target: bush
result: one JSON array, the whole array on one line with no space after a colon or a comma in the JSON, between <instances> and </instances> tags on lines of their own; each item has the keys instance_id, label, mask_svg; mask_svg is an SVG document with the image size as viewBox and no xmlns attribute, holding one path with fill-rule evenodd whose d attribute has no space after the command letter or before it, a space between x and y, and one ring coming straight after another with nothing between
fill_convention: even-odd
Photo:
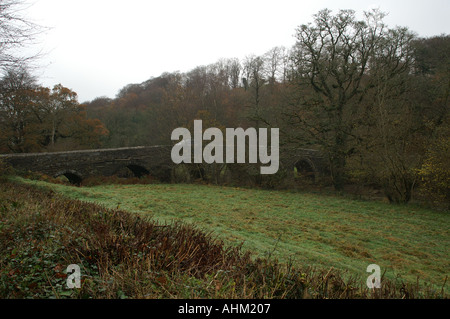
<instances>
[{"instance_id":1,"label":"bush","mask_svg":"<svg viewBox=\"0 0 450 319\"><path fill-rule=\"evenodd\" d=\"M450 156L449 158L450 150L450 138L442 137L431 147L423 164L419 172L424 192L428 195L430 199L436 202L445 204L450 207Z\"/></svg>"},{"instance_id":2,"label":"bush","mask_svg":"<svg viewBox=\"0 0 450 319\"><path fill-rule=\"evenodd\" d=\"M13 168L7 163L4 160L0 159L0 181L4 181L6 177L7 176L13 174L14 172Z\"/></svg>"}]
</instances>

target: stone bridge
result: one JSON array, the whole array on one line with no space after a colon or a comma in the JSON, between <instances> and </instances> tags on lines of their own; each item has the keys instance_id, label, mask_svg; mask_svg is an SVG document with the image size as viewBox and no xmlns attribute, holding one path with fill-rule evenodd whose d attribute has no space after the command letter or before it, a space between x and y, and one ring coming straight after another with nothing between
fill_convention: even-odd
<instances>
[{"instance_id":1,"label":"stone bridge","mask_svg":"<svg viewBox=\"0 0 450 319\"><path fill-rule=\"evenodd\" d=\"M329 169L328 160L323 153L317 150L300 148L291 148L287 149L280 149L280 160L282 168L288 171L293 171L295 167L297 172L302 174L312 181L316 181L322 177L330 174Z\"/></svg>"},{"instance_id":2,"label":"stone bridge","mask_svg":"<svg viewBox=\"0 0 450 319\"><path fill-rule=\"evenodd\" d=\"M14 154L2 155L1 157L13 167L19 170L38 172L54 177L63 175L67 177L71 183L78 184L85 178L91 176L112 176L117 174L127 168L137 177L150 174L163 181L170 181L171 177L172 163L170 156L171 147L161 146L143 146L138 147L86 150L45 153L36 153Z\"/></svg>"},{"instance_id":3,"label":"stone bridge","mask_svg":"<svg viewBox=\"0 0 450 319\"><path fill-rule=\"evenodd\" d=\"M70 151L46 153L7 154L0 155L0 159L8 163L17 170L39 172L54 177L65 175L71 183L80 184L84 178L92 176L109 176L118 175L126 168L138 177L149 174L164 182L170 182L173 177L173 170L175 166L170 157L172 146L140 146L138 147ZM280 168L292 171L295 169L311 179L315 180L326 172L326 161L319 151L304 149L293 149L286 151L280 151Z\"/></svg>"}]
</instances>

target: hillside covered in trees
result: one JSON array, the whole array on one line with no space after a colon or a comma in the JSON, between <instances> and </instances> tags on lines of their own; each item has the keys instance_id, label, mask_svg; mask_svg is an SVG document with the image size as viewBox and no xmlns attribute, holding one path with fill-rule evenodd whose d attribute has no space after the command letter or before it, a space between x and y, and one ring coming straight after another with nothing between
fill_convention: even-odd
<instances>
[{"instance_id":1,"label":"hillside covered in trees","mask_svg":"<svg viewBox=\"0 0 450 319\"><path fill-rule=\"evenodd\" d=\"M424 39L403 27L391 28L383 22L385 15L377 10L366 12L364 20L358 20L353 10L342 10L334 14L329 10L323 10L314 15L312 23L301 25L295 30L296 43L292 48L274 47L261 56L249 55L244 59L224 58L211 65L199 66L187 72L164 73L139 84L130 84L121 89L115 98L100 97L83 104L77 102L76 93L60 85L51 89L39 87L25 69L9 68L2 79L0 94L1 129L0 152L24 152L171 144L171 132L178 127L192 128L194 119L203 119L203 127L256 127L280 127L280 145L283 149L304 148L319 150L326 156L329 167L329 183L339 192L348 184L374 187L382 190L391 202L410 202L418 186L433 201L448 202L450 198L449 150L450 146L449 102L450 80L450 35L440 35ZM207 170L202 179L218 182Z\"/></svg>"},{"instance_id":2,"label":"hillside covered in trees","mask_svg":"<svg viewBox=\"0 0 450 319\"><path fill-rule=\"evenodd\" d=\"M420 183L438 198L449 198L448 181L449 128L448 99L450 84L449 66L450 37L446 35L420 39L406 28L389 28L383 24L383 14L377 11L366 14L366 21L357 21L353 11L342 11L334 15L327 9L316 14L313 23L300 26L296 31L297 44L293 48L274 47L261 56L250 55L241 61L236 58L222 59L212 65L200 66L186 73L165 73L139 84L130 84L123 88L114 99L100 97L87 104L88 117L100 119L110 132L101 139L104 147L170 144L170 132L177 127L192 127L193 119L201 119L210 127L280 127L282 147L315 148L326 153L329 160L332 183L338 191L349 181L381 187L392 202L409 202L415 187Z\"/></svg>"}]
</instances>

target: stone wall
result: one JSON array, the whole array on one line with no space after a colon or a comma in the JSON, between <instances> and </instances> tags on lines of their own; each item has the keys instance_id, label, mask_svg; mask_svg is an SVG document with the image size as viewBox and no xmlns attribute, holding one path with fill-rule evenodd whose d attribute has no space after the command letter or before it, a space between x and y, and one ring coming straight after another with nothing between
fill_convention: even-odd
<instances>
[{"instance_id":1,"label":"stone wall","mask_svg":"<svg viewBox=\"0 0 450 319\"><path fill-rule=\"evenodd\" d=\"M156 177L165 181L170 180L170 172L173 166L170 156L170 147L162 146L145 146L139 147L75 151L46 153L35 153L2 155L1 157L15 168L19 170L39 172L55 177L62 175L73 175L77 176L81 179L91 176L110 176L114 175L121 170L128 167L138 175L147 172Z\"/></svg>"},{"instance_id":2,"label":"stone wall","mask_svg":"<svg viewBox=\"0 0 450 319\"><path fill-rule=\"evenodd\" d=\"M115 175L125 168L129 169L137 176L149 174L165 182L171 181L174 164L171 159L171 146L141 146L136 147L109 149L104 149L43 153L12 154L0 155L0 159L6 161L18 170L39 172L54 177L64 175L75 183L79 183L83 179L90 176L110 176ZM326 174L327 169L326 160L319 151L305 149L283 150L280 154L280 161L284 168L293 171L300 163L316 178Z\"/></svg>"}]
</instances>

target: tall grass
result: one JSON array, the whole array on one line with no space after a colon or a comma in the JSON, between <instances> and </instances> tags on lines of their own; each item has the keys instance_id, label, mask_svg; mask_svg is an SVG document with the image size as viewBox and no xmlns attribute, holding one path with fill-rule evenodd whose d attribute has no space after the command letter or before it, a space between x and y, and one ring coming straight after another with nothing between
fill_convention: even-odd
<instances>
[{"instance_id":1,"label":"tall grass","mask_svg":"<svg viewBox=\"0 0 450 319\"><path fill-rule=\"evenodd\" d=\"M174 184L126 185L103 185L92 187L74 187L20 179L19 181L53 189L69 198L98 203L113 209L120 208L163 223L178 221L194 225L200 229L211 232L229 245L237 246L243 243L243 250L252 251L254 256L276 258L284 263L291 262L295 265L307 265L322 269L334 268L342 271L344 276L367 276L366 267L370 264L378 264L387 278L393 280L399 277L412 284L418 282L427 283L439 290L445 282L450 266L448 251L450 244L450 215L446 212L431 210L412 205L392 205L381 202L354 200L337 196L281 191L273 191L202 185Z\"/></svg>"},{"instance_id":2,"label":"tall grass","mask_svg":"<svg viewBox=\"0 0 450 319\"><path fill-rule=\"evenodd\" d=\"M291 263L280 264L274 259L256 257L238 247L226 245L220 239L184 223L166 223L151 221L138 215L117 209L109 209L100 205L66 198L50 190L39 189L33 186L7 182L0 184L0 298L240 298L433 298L446 297L443 291L435 291L425 287L384 279L381 289L371 290L365 286L365 280L355 277L344 279L338 270L295 266ZM81 266L82 284L80 289L68 289L65 285L68 276L64 271L69 264L77 264Z\"/></svg>"}]
</instances>

